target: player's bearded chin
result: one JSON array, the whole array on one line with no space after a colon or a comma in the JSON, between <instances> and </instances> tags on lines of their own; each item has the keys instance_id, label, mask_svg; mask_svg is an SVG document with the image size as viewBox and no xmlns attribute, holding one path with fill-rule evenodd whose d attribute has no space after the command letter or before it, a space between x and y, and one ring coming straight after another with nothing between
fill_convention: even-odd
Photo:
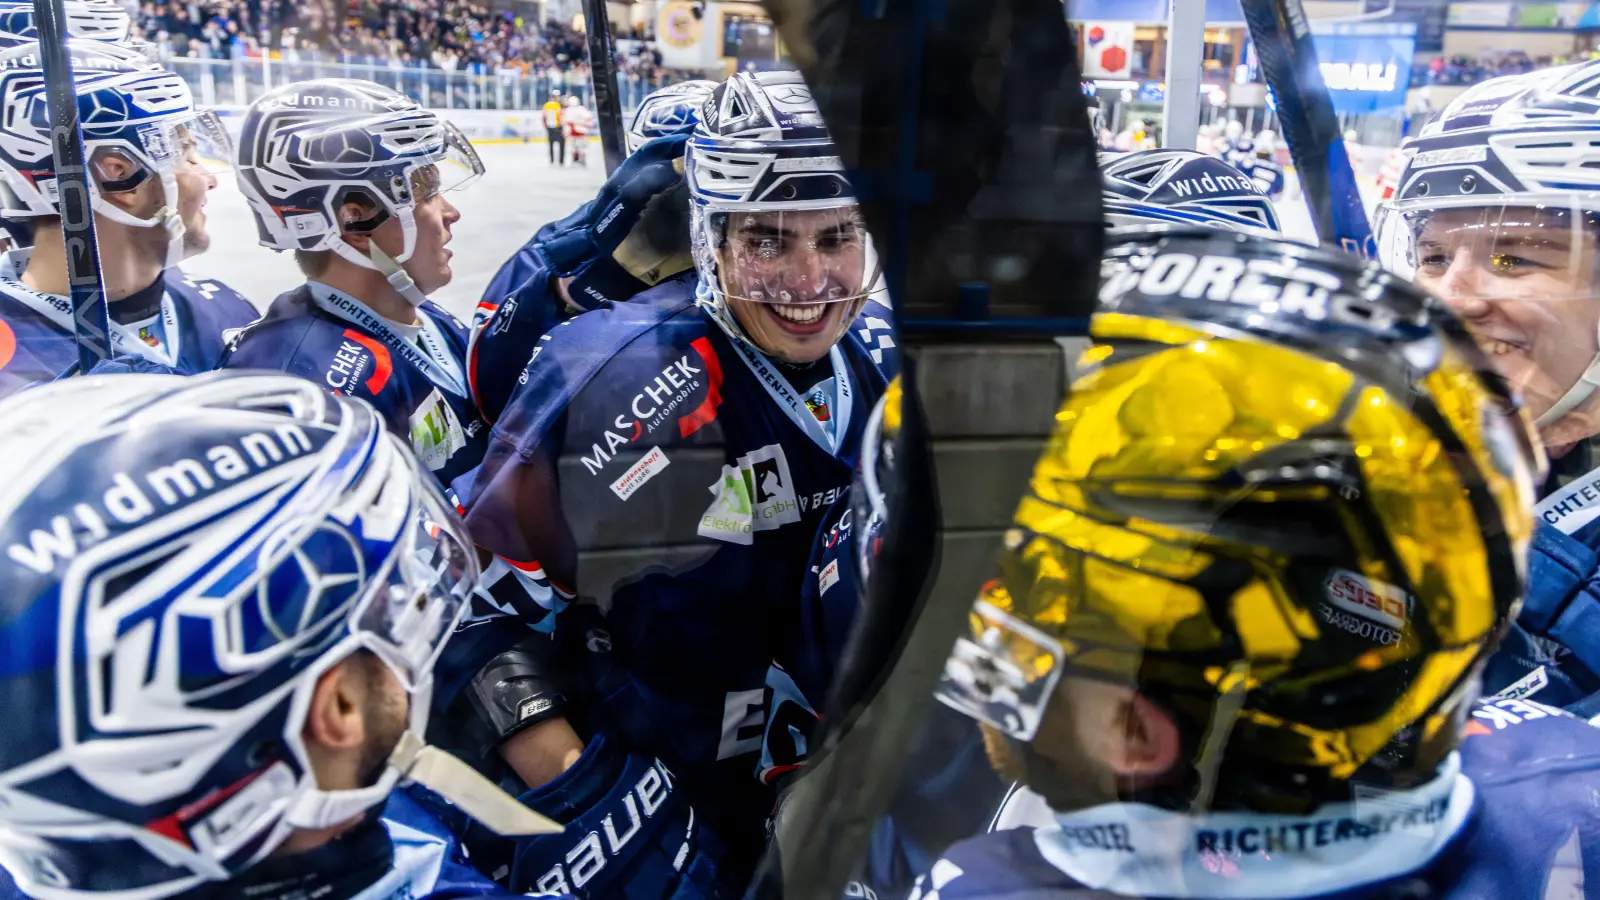
<instances>
[{"instance_id":1,"label":"player's bearded chin","mask_svg":"<svg viewBox=\"0 0 1600 900\"><path fill-rule=\"evenodd\" d=\"M368 658L365 663L369 704L365 720L366 739L361 749L360 772L360 788L375 786L386 771L390 757L409 724L409 696L382 662L374 658Z\"/></svg>"}]
</instances>

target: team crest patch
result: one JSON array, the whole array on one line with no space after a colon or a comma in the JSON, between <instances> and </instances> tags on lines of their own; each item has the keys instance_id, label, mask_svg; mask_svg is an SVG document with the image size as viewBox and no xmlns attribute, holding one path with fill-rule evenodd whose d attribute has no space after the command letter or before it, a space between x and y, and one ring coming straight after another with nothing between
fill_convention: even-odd
<instances>
[{"instance_id":1,"label":"team crest patch","mask_svg":"<svg viewBox=\"0 0 1600 900\"><path fill-rule=\"evenodd\" d=\"M820 423L830 421L831 413L828 406L826 394L820 389L813 392L805 398L805 406Z\"/></svg>"},{"instance_id":2,"label":"team crest patch","mask_svg":"<svg viewBox=\"0 0 1600 900\"><path fill-rule=\"evenodd\" d=\"M138 335L139 339L149 346L156 347L160 347L160 338L153 332L149 326L142 326L139 330Z\"/></svg>"}]
</instances>

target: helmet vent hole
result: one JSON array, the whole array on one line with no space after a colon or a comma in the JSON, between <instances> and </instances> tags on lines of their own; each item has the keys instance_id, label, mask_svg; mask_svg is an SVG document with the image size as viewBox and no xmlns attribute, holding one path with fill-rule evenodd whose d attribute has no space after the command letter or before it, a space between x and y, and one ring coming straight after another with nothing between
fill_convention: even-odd
<instances>
[{"instance_id":1,"label":"helmet vent hole","mask_svg":"<svg viewBox=\"0 0 1600 900\"><path fill-rule=\"evenodd\" d=\"M1476 176L1469 174L1463 177L1460 184L1460 189L1461 193L1466 194L1475 193L1478 183Z\"/></svg>"}]
</instances>

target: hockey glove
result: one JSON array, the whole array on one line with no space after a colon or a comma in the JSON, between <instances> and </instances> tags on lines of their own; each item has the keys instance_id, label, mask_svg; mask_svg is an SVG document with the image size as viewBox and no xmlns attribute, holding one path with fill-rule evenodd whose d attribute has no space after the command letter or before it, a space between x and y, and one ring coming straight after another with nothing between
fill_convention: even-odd
<instances>
[{"instance_id":1,"label":"hockey glove","mask_svg":"<svg viewBox=\"0 0 1600 900\"><path fill-rule=\"evenodd\" d=\"M586 311L605 304L624 301L693 265L689 242L688 194L683 175L683 157L690 134L686 131L651 140L624 161L585 210L564 221L572 224L564 230L558 229L535 248L555 278L572 278L566 290L574 305Z\"/></svg>"},{"instance_id":2,"label":"hockey glove","mask_svg":"<svg viewBox=\"0 0 1600 900\"><path fill-rule=\"evenodd\" d=\"M729 893L718 882L722 851L720 843L705 827L675 788L673 775L658 761L627 752L604 734L594 736L577 762L554 781L522 795L520 801L567 826L561 834L519 839L509 881L512 890L527 892L563 892L578 898L616 898L622 900L685 900L723 896Z\"/></svg>"}]
</instances>

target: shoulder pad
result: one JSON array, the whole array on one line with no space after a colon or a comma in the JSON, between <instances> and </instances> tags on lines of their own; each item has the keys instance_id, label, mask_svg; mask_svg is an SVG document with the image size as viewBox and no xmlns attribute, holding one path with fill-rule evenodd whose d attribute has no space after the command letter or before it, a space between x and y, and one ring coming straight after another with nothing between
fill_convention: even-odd
<instances>
[{"instance_id":1,"label":"shoulder pad","mask_svg":"<svg viewBox=\"0 0 1600 900\"><path fill-rule=\"evenodd\" d=\"M604 368L607 374L593 401L609 408L611 382L617 379L616 391L636 389L634 376L653 376L672 364L698 338L717 328L695 305L693 294L681 285L663 285L638 296L633 301L586 313L557 325L540 339L495 430L529 454L560 415L573 405Z\"/></svg>"},{"instance_id":2,"label":"shoulder pad","mask_svg":"<svg viewBox=\"0 0 1600 900\"><path fill-rule=\"evenodd\" d=\"M168 269L165 275L166 287L168 291L187 300L209 303L233 324L242 325L250 322L258 317L258 311L248 299L227 285L217 280L191 276L179 269Z\"/></svg>"}]
</instances>

